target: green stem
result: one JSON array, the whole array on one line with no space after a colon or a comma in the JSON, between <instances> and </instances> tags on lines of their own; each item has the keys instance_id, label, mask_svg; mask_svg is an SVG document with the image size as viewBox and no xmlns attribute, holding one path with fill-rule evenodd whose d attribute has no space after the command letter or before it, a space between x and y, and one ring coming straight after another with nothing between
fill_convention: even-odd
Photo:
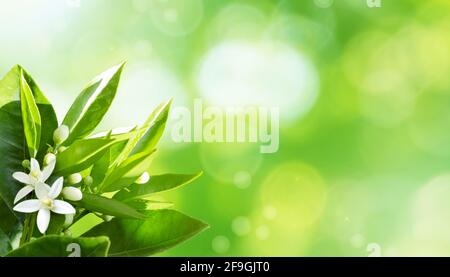
<instances>
[{"instance_id":1,"label":"green stem","mask_svg":"<svg viewBox=\"0 0 450 277\"><path fill-rule=\"evenodd\" d=\"M21 246L29 241L30 222L32 221L31 219L32 215L31 214L27 214L25 217L24 225L23 226L22 235L21 237L19 246Z\"/></svg>"}]
</instances>

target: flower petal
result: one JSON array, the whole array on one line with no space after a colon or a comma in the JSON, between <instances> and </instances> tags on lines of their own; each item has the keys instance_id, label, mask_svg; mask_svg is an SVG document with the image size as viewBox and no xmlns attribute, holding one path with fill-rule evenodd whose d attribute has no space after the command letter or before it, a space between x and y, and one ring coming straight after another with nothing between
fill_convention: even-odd
<instances>
[{"instance_id":1,"label":"flower petal","mask_svg":"<svg viewBox=\"0 0 450 277\"><path fill-rule=\"evenodd\" d=\"M48 194L48 197L52 199L54 199L57 197L58 197L62 190L63 186L63 181L64 183L63 177L61 177L57 179L52 186Z\"/></svg>"},{"instance_id":2,"label":"flower petal","mask_svg":"<svg viewBox=\"0 0 450 277\"><path fill-rule=\"evenodd\" d=\"M82 198L82 194L81 190L75 187L66 187L62 190L62 194L63 198L72 201L80 201Z\"/></svg>"},{"instance_id":3,"label":"flower petal","mask_svg":"<svg viewBox=\"0 0 450 277\"><path fill-rule=\"evenodd\" d=\"M35 191L37 198L41 200L49 198L49 186L44 183L37 183L35 187Z\"/></svg>"},{"instance_id":4,"label":"flower petal","mask_svg":"<svg viewBox=\"0 0 450 277\"><path fill-rule=\"evenodd\" d=\"M33 158L31 158L31 171L40 172L40 168L39 164L37 160Z\"/></svg>"},{"instance_id":5,"label":"flower petal","mask_svg":"<svg viewBox=\"0 0 450 277\"><path fill-rule=\"evenodd\" d=\"M27 200L20 203L16 205L13 209L15 211L21 212L24 213L31 213L35 212L39 210L41 206L41 204L39 200L34 199L32 200Z\"/></svg>"},{"instance_id":6,"label":"flower petal","mask_svg":"<svg viewBox=\"0 0 450 277\"><path fill-rule=\"evenodd\" d=\"M46 166L44 167L43 171L42 180L43 182L47 181L49 177L50 177L54 170L56 164L56 160L54 160Z\"/></svg>"},{"instance_id":7,"label":"flower petal","mask_svg":"<svg viewBox=\"0 0 450 277\"><path fill-rule=\"evenodd\" d=\"M28 185L19 190L14 200L14 204L15 204L26 196L34 190L34 187Z\"/></svg>"},{"instance_id":8,"label":"flower petal","mask_svg":"<svg viewBox=\"0 0 450 277\"><path fill-rule=\"evenodd\" d=\"M53 207L51 210L55 213L62 214L75 214L76 212L75 208L70 204L64 201L60 200L54 200Z\"/></svg>"},{"instance_id":9,"label":"flower petal","mask_svg":"<svg viewBox=\"0 0 450 277\"><path fill-rule=\"evenodd\" d=\"M37 224L39 231L43 234L45 233L49 225L50 219L50 211L47 209L40 209L37 216Z\"/></svg>"},{"instance_id":10,"label":"flower petal","mask_svg":"<svg viewBox=\"0 0 450 277\"><path fill-rule=\"evenodd\" d=\"M16 180L24 184L30 185L34 185L34 183L31 177L27 174L23 172L16 172L14 173L13 173L12 177Z\"/></svg>"}]
</instances>

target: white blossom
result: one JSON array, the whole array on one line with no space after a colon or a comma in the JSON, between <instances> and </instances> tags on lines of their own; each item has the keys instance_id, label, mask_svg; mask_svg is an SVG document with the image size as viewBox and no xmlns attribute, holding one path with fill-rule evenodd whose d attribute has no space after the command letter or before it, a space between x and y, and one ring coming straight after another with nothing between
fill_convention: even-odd
<instances>
[{"instance_id":1,"label":"white blossom","mask_svg":"<svg viewBox=\"0 0 450 277\"><path fill-rule=\"evenodd\" d=\"M32 158L30 162L30 172L31 173L27 174L23 172L14 172L12 177L26 186L21 189L17 194L14 200L14 204L16 203L35 190L35 186L38 184L42 184L46 186L45 183L52 173L55 167L56 161L55 159L50 163L41 171L39 163L36 159Z\"/></svg>"},{"instance_id":2,"label":"white blossom","mask_svg":"<svg viewBox=\"0 0 450 277\"><path fill-rule=\"evenodd\" d=\"M39 231L43 234L45 233L48 227L50 220L51 212L59 214L75 214L76 212L75 208L70 204L56 198L61 194L63 187L63 177L58 178L50 188L45 183L37 183L35 186L35 193L38 199L27 200L20 203L16 205L13 209L16 211L26 213L31 213L38 212L37 219L37 224Z\"/></svg>"}]
</instances>

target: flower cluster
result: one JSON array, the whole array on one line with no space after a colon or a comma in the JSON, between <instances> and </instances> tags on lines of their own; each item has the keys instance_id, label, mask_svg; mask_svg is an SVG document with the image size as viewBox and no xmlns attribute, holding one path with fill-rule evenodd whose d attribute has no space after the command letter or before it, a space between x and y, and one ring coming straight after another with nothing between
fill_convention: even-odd
<instances>
[{"instance_id":1,"label":"flower cluster","mask_svg":"<svg viewBox=\"0 0 450 277\"><path fill-rule=\"evenodd\" d=\"M56 156L52 153L48 153L44 159L44 166L42 170L37 160L33 158L24 162L25 166L29 167L30 172L28 174L23 172L16 172L12 175L14 179L25 185L17 194L14 201L15 205L13 209L18 212L27 213L31 213L38 212L37 217L37 224L39 231L43 234L47 231L50 221L51 212L72 217L76 212L75 208L69 203L62 200L63 199L71 201L78 201L82 199L82 193L80 189L69 186L64 188L64 178L60 177L54 181L52 187L46 183L53 173L56 163ZM61 127L55 131L55 142L60 143L61 141L60 137L67 137L65 134L60 136ZM36 199L30 199L17 203L33 192Z\"/></svg>"}]
</instances>

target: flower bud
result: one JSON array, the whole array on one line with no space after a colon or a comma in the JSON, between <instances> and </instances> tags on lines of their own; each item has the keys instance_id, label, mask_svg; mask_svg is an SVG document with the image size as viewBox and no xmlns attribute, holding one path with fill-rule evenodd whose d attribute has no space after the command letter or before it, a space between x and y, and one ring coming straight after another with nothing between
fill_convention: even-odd
<instances>
[{"instance_id":1,"label":"flower bud","mask_svg":"<svg viewBox=\"0 0 450 277\"><path fill-rule=\"evenodd\" d=\"M145 172L134 182L138 184L143 184L147 183L150 179L150 176L148 172Z\"/></svg>"},{"instance_id":2,"label":"flower bud","mask_svg":"<svg viewBox=\"0 0 450 277\"><path fill-rule=\"evenodd\" d=\"M58 148L58 152L60 152L60 153L65 151L67 148L67 147L62 146Z\"/></svg>"},{"instance_id":3,"label":"flower bud","mask_svg":"<svg viewBox=\"0 0 450 277\"><path fill-rule=\"evenodd\" d=\"M74 185L80 183L82 181L82 177L81 174L77 173L70 175L67 179L68 183L72 185Z\"/></svg>"},{"instance_id":4,"label":"flower bud","mask_svg":"<svg viewBox=\"0 0 450 277\"><path fill-rule=\"evenodd\" d=\"M110 222L113 218L114 220L114 217L109 215L105 215L104 218L105 221Z\"/></svg>"},{"instance_id":5,"label":"flower bud","mask_svg":"<svg viewBox=\"0 0 450 277\"><path fill-rule=\"evenodd\" d=\"M71 201L80 201L82 198L82 193L80 189L73 187L65 187L62 191L62 195L64 199Z\"/></svg>"},{"instance_id":6,"label":"flower bud","mask_svg":"<svg viewBox=\"0 0 450 277\"><path fill-rule=\"evenodd\" d=\"M74 214L66 214L65 217L65 221L63 225L63 228L66 228L70 226L73 222L74 218Z\"/></svg>"},{"instance_id":7,"label":"flower bud","mask_svg":"<svg viewBox=\"0 0 450 277\"><path fill-rule=\"evenodd\" d=\"M56 161L56 155L55 155L52 153L48 153L44 158L44 166L46 166Z\"/></svg>"},{"instance_id":8,"label":"flower bud","mask_svg":"<svg viewBox=\"0 0 450 277\"><path fill-rule=\"evenodd\" d=\"M26 169L30 169L30 161L28 160L23 160L22 162L22 166Z\"/></svg>"},{"instance_id":9,"label":"flower bud","mask_svg":"<svg viewBox=\"0 0 450 277\"><path fill-rule=\"evenodd\" d=\"M70 130L69 132L69 127L65 125L61 125L61 126L57 128L54 132L53 137L53 139L56 145L59 145L65 141L69 136Z\"/></svg>"},{"instance_id":10,"label":"flower bud","mask_svg":"<svg viewBox=\"0 0 450 277\"><path fill-rule=\"evenodd\" d=\"M84 184L87 186L91 186L93 183L93 178L90 176L86 176L83 180Z\"/></svg>"}]
</instances>

